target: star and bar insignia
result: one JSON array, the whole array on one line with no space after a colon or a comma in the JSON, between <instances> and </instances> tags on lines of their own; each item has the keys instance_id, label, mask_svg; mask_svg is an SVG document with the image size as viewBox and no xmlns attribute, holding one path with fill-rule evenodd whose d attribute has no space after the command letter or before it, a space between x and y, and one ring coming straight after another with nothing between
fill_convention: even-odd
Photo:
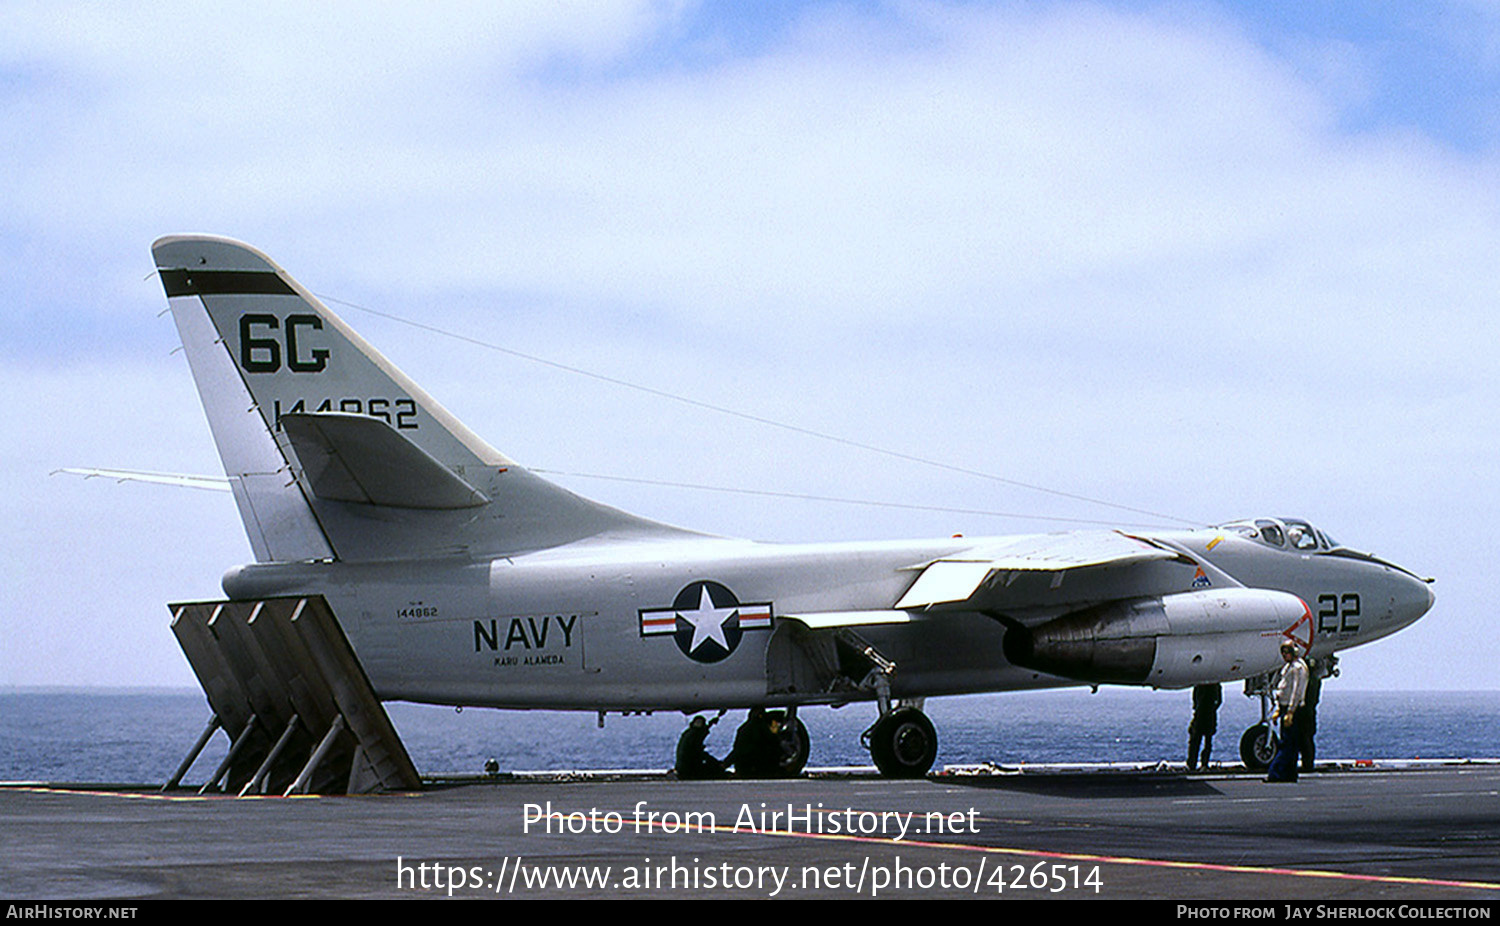
<instances>
[{"instance_id":1,"label":"star and bar insignia","mask_svg":"<svg viewBox=\"0 0 1500 926\"><path fill-rule=\"evenodd\" d=\"M639 610L641 637L672 635L679 649L688 657L701 663L715 663L727 658L737 648L744 631L771 629L772 603L742 604L725 585L709 580L700 580L689 584L678 593L671 607Z\"/></svg>"}]
</instances>

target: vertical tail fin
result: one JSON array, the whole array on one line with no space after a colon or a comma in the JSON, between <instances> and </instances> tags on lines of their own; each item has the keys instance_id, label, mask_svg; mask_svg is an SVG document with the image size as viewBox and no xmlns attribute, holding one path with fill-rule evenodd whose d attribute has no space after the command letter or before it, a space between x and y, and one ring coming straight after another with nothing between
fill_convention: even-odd
<instances>
[{"instance_id":1,"label":"vertical tail fin","mask_svg":"<svg viewBox=\"0 0 1500 926\"><path fill-rule=\"evenodd\" d=\"M205 236L169 236L155 242L153 254L251 544L259 562L333 558L359 560L441 555L514 553L556 545L603 533L676 532L672 529L581 498L526 471L472 433L266 256L241 242Z\"/></svg>"}]
</instances>

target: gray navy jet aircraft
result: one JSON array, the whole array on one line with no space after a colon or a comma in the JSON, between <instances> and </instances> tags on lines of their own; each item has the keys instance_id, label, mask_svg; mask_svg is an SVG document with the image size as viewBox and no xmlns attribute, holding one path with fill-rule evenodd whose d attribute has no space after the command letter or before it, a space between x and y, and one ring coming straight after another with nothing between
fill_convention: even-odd
<instances>
[{"instance_id":1,"label":"gray navy jet aircraft","mask_svg":"<svg viewBox=\"0 0 1500 926\"><path fill-rule=\"evenodd\" d=\"M874 762L887 776L921 776L936 760L937 735L920 706L927 697L1075 685L1115 684L1173 688L1256 677L1280 667L1279 644L1290 637L1317 658L1389 635L1420 618L1434 603L1429 581L1390 562L1344 547L1302 519L1261 518L1205 529L1158 532L1097 531L910 542L775 544L711 536L649 520L584 498L541 478L472 433L262 252L216 236L172 236L153 244L154 259L257 562L229 570L222 585L231 600L319 594L328 602L379 699L494 708L696 712L760 707L781 713L783 754L769 760L784 773L801 771L808 741L797 707L876 702L879 716L864 736Z\"/></svg>"}]
</instances>

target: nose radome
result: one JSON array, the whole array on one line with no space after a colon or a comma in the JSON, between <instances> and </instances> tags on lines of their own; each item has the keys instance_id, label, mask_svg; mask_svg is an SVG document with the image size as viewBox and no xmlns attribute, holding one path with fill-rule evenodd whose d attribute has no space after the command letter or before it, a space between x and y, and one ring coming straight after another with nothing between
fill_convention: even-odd
<instances>
[{"instance_id":1,"label":"nose radome","mask_svg":"<svg viewBox=\"0 0 1500 926\"><path fill-rule=\"evenodd\" d=\"M1413 577L1406 577L1397 598L1397 616L1403 626L1415 622L1429 611L1435 602L1435 595L1430 583Z\"/></svg>"}]
</instances>

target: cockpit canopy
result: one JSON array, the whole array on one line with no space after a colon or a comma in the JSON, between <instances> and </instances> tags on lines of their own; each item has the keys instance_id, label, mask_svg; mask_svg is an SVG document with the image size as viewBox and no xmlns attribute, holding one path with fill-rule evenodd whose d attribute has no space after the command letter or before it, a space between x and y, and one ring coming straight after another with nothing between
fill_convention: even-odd
<instances>
[{"instance_id":1,"label":"cockpit canopy","mask_svg":"<svg viewBox=\"0 0 1500 926\"><path fill-rule=\"evenodd\" d=\"M1252 539L1272 547L1307 552L1332 549L1339 546L1337 542L1302 519L1286 518L1258 518L1227 523L1219 526L1220 530L1233 532L1248 539Z\"/></svg>"}]
</instances>

